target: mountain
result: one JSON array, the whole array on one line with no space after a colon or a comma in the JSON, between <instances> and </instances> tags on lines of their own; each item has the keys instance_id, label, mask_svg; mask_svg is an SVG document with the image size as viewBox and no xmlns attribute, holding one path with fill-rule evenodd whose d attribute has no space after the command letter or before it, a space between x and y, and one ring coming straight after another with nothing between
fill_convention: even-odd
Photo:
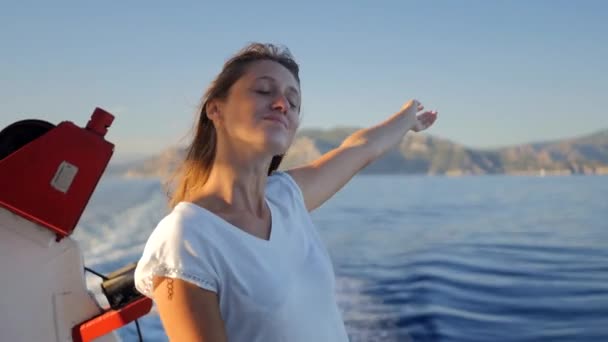
<instances>
[{"instance_id":1,"label":"mountain","mask_svg":"<svg viewBox=\"0 0 608 342\"><path fill-rule=\"evenodd\" d=\"M520 145L494 149L475 149L444 139L421 133L408 133L398 146L387 152L384 156L365 168L361 173L386 174L422 174L445 175L516 174L544 175L549 174L608 174L608 129L582 137ZM317 158L328 151L338 146L345 138L359 128L353 127L339 127L330 130L306 129L300 131L284 159L281 168L285 169L304 164ZM142 161L112 166L108 172L129 177L140 177L149 176L164 177L170 174L184 157L185 150L180 148L171 148L158 155Z\"/></svg>"}]
</instances>

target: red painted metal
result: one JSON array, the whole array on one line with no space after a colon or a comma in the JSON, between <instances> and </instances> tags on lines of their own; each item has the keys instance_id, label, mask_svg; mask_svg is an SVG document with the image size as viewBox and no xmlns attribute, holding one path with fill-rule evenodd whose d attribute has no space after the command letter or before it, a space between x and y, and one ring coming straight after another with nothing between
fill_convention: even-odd
<instances>
[{"instance_id":1,"label":"red painted metal","mask_svg":"<svg viewBox=\"0 0 608 342\"><path fill-rule=\"evenodd\" d=\"M74 342L87 342L111 332L147 314L150 310L152 306L152 299L145 297L141 297L117 310L109 310L98 316L74 326L72 332L72 337Z\"/></svg>"},{"instance_id":2,"label":"red painted metal","mask_svg":"<svg viewBox=\"0 0 608 342\"><path fill-rule=\"evenodd\" d=\"M86 128L81 128L70 122L62 122L51 130L12 153L0 161L0 205L14 212L55 232L59 239L71 234L89 200L113 153L114 145L103 138L114 118L111 114L96 107Z\"/></svg>"}]
</instances>

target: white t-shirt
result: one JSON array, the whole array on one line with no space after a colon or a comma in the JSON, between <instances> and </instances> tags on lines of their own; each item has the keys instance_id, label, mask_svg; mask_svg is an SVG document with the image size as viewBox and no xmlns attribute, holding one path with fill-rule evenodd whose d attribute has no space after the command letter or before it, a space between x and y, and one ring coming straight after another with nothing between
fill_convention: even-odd
<instances>
[{"instance_id":1,"label":"white t-shirt","mask_svg":"<svg viewBox=\"0 0 608 342\"><path fill-rule=\"evenodd\" d=\"M271 212L271 232L269 240L258 238L232 225L220 217L195 204L184 202L179 203L156 227L149 238L135 272L135 285L140 292L152 298L152 277L158 275L181 279L218 294L221 313L229 342L267 342L282 341L299 342L348 341L343 320L335 299L335 277L329 254L324 246L305 206L301 191L293 179L286 172L276 172L268 178L265 197Z\"/></svg>"}]
</instances>

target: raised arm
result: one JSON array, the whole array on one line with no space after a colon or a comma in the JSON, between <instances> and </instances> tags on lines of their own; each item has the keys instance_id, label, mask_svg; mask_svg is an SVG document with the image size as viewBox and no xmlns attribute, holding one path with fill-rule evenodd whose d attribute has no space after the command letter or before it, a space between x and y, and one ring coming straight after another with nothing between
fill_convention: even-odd
<instances>
[{"instance_id":1,"label":"raised arm","mask_svg":"<svg viewBox=\"0 0 608 342\"><path fill-rule=\"evenodd\" d=\"M163 277L154 277L154 299L164 328L170 341L199 342L227 342L223 321L220 314L218 298L215 292L202 289L183 280Z\"/></svg>"},{"instance_id":2,"label":"raised arm","mask_svg":"<svg viewBox=\"0 0 608 342\"><path fill-rule=\"evenodd\" d=\"M355 174L399 143L407 132L411 130L418 132L428 128L433 124L437 117L437 111L418 112L423 110L423 106L416 100L410 100L398 112L379 124L372 127L357 131L345 139L339 147L328 152L310 164L287 171L300 187L302 191L307 209L311 211L318 207L331 197L347 183Z\"/></svg>"}]
</instances>

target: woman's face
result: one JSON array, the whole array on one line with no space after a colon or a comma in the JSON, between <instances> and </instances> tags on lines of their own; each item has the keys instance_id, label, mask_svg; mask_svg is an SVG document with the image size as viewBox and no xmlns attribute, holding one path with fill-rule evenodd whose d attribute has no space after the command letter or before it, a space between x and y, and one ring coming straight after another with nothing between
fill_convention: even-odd
<instances>
[{"instance_id":1,"label":"woman's face","mask_svg":"<svg viewBox=\"0 0 608 342\"><path fill-rule=\"evenodd\" d=\"M299 124L300 98L300 89L297 81L290 71L277 62L266 60L253 62L247 66L247 70L241 78L233 84L225 101L217 104L220 128L215 122L219 137L223 135L233 147L253 149L257 152L262 152L274 155L284 154L292 143L297 128Z\"/></svg>"}]
</instances>

